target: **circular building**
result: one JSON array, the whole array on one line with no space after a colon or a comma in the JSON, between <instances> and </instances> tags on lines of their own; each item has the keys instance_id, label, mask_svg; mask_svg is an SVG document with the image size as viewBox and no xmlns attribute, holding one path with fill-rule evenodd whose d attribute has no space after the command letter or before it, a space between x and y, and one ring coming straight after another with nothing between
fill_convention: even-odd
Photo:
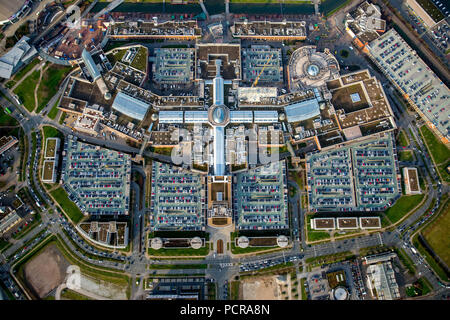
<instances>
[{"instance_id":1,"label":"circular building","mask_svg":"<svg viewBox=\"0 0 450 320\"><path fill-rule=\"evenodd\" d=\"M244 236L240 236L237 241L238 246L241 248L247 248L249 245L249 240L248 238Z\"/></svg>"},{"instance_id":2,"label":"circular building","mask_svg":"<svg viewBox=\"0 0 450 320\"><path fill-rule=\"evenodd\" d=\"M334 300L347 300L349 297L348 289L342 286L339 286L332 290L331 294L331 298Z\"/></svg>"},{"instance_id":3,"label":"circular building","mask_svg":"<svg viewBox=\"0 0 450 320\"><path fill-rule=\"evenodd\" d=\"M299 48L292 53L288 66L289 74L289 82L290 90L295 91L324 86L327 81L337 78L339 75L339 64L335 57L326 48L323 53L316 51L316 46L305 46Z\"/></svg>"},{"instance_id":4,"label":"circular building","mask_svg":"<svg viewBox=\"0 0 450 320\"><path fill-rule=\"evenodd\" d=\"M287 237L283 235L281 235L277 237L277 245L282 248L285 248L288 244L289 242Z\"/></svg>"},{"instance_id":5,"label":"circular building","mask_svg":"<svg viewBox=\"0 0 450 320\"><path fill-rule=\"evenodd\" d=\"M228 108L224 105L214 105L209 108L208 113L210 123L214 126L225 126L229 121L229 112Z\"/></svg>"},{"instance_id":6,"label":"circular building","mask_svg":"<svg viewBox=\"0 0 450 320\"><path fill-rule=\"evenodd\" d=\"M202 246L202 242L201 238L197 237L195 237L190 240L190 246L194 249L200 249Z\"/></svg>"},{"instance_id":7,"label":"circular building","mask_svg":"<svg viewBox=\"0 0 450 320\"><path fill-rule=\"evenodd\" d=\"M157 237L152 239L150 245L152 249L156 250L161 249L163 244L161 238Z\"/></svg>"}]
</instances>

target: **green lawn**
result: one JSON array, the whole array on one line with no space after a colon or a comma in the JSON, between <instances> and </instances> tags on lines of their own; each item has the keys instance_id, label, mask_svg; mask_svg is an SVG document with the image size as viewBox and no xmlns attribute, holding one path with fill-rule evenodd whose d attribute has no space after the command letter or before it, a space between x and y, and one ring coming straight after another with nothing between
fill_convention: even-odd
<instances>
[{"instance_id":1,"label":"green lawn","mask_svg":"<svg viewBox=\"0 0 450 320\"><path fill-rule=\"evenodd\" d=\"M416 271L414 263L406 253L403 249L399 248L395 248L397 255L402 263L411 275L415 275L415 269Z\"/></svg>"},{"instance_id":2,"label":"green lawn","mask_svg":"<svg viewBox=\"0 0 450 320\"><path fill-rule=\"evenodd\" d=\"M35 71L24 80L23 80L19 86L15 88L14 92L19 98L28 111L32 112L35 108L35 104L34 93L35 88L40 76L40 70L35 70Z\"/></svg>"},{"instance_id":3,"label":"green lawn","mask_svg":"<svg viewBox=\"0 0 450 320\"><path fill-rule=\"evenodd\" d=\"M2 239L0 239L0 252L1 252L5 250L11 246L13 245L7 241L6 241Z\"/></svg>"},{"instance_id":4,"label":"green lawn","mask_svg":"<svg viewBox=\"0 0 450 320\"><path fill-rule=\"evenodd\" d=\"M411 150L406 150L402 151L399 151L398 154L398 160L400 161L404 161L409 162L414 160L413 153Z\"/></svg>"},{"instance_id":5,"label":"green lawn","mask_svg":"<svg viewBox=\"0 0 450 320\"><path fill-rule=\"evenodd\" d=\"M59 99L54 105L50 111L49 111L47 115L50 119L54 120L55 119L57 115L59 110L58 107L59 103Z\"/></svg>"},{"instance_id":6,"label":"green lawn","mask_svg":"<svg viewBox=\"0 0 450 320\"><path fill-rule=\"evenodd\" d=\"M45 139L53 137L63 138L64 137L62 133L54 127L48 126L44 126L43 129L44 133L44 137L43 138Z\"/></svg>"},{"instance_id":7,"label":"green lawn","mask_svg":"<svg viewBox=\"0 0 450 320\"><path fill-rule=\"evenodd\" d=\"M419 194L417 195L411 195L407 196L405 195L399 198L393 206L387 209L385 213L386 215L392 223L399 221L402 217L406 215L414 208L420 203L425 196L424 194Z\"/></svg>"},{"instance_id":8,"label":"green lawn","mask_svg":"<svg viewBox=\"0 0 450 320\"><path fill-rule=\"evenodd\" d=\"M68 250L67 245L63 242L59 236L54 235L47 238L37 246L22 259L18 263L14 268L19 279L23 282L23 269L26 263L36 256L43 252L47 246L56 245L56 246L67 261L71 264L78 265L82 273L99 280L115 284L119 286L127 287L127 293L129 294L130 279L126 274L119 272L113 272L106 268L102 267L98 267L86 262L79 260L72 252Z\"/></svg>"},{"instance_id":9,"label":"green lawn","mask_svg":"<svg viewBox=\"0 0 450 320\"><path fill-rule=\"evenodd\" d=\"M426 125L423 125L419 130L421 134L423 139L426 143L427 148L429 152L433 158L438 170L444 181L450 182L450 176L445 169L450 165L450 150L441 142L438 139Z\"/></svg>"},{"instance_id":10,"label":"green lawn","mask_svg":"<svg viewBox=\"0 0 450 320\"><path fill-rule=\"evenodd\" d=\"M59 88L59 85L70 71L71 71L72 67L65 67L57 65L50 65L46 70L43 76L37 92L38 100L38 105L37 112L39 113L47 104L50 100L57 92Z\"/></svg>"},{"instance_id":11,"label":"green lawn","mask_svg":"<svg viewBox=\"0 0 450 320\"><path fill-rule=\"evenodd\" d=\"M148 52L147 48L145 47L139 47L138 51L136 54L136 55L131 64L131 67L135 68L144 72L145 72L147 68Z\"/></svg>"},{"instance_id":12,"label":"green lawn","mask_svg":"<svg viewBox=\"0 0 450 320\"><path fill-rule=\"evenodd\" d=\"M399 145L403 147L407 147L409 146L409 142L408 138L403 130L402 129L399 133L397 140L397 145Z\"/></svg>"},{"instance_id":13,"label":"green lawn","mask_svg":"<svg viewBox=\"0 0 450 320\"><path fill-rule=\"evenodd\" d=\"M447 202L439 215L432 223L425 227L422 233L426 241L433 249L436 254L445 262L447 266L450 266L450 238L448 234L450 226L450 217L449 202Z\"/></svg>"},{"instance_id":14,"label":"green lawn","mask_svg":"<svg viewBox=\"0 0 450 320\"><path fill-rule=\"evenodd\" d=\"M92 300L92 299L86 296L76 292L69 289L64 289L61 293L61 298L62 298L70 300Z\"/></svg>"},{"instance_id":15,"label":"green lawn","mask_svg":"<svg viewBox=\"0 0 450 320\"><path fill-rule=\"evenodd\" d=\"M13 78L14 82L18 82L19 81L36 65L41 61L37 58L36 58L33 60L27 65L16 73Z\"/></svg>"},{"instance_id":16,"label":"green lawn","mask_svg":"<svg viewBox=\"0 0 450 320\"><path fill-rule=\"evenodd\" d=\"M230 300L238 300L239 298L239 293L240 281L231 281L230 284L230 288L229 292L230 296Z\"/></svg>"},{"instance_id":17,"label":"green lawn","mask_svg":"<svg viewBox=\"0 0 450 320\"><path fill-rule=\"evenodd\" d=\"M306 278L303 278L299 281L301 281L301 288L302 300L307 300L307 295L305 287Z\"/></svg>"},{"instance_id":18,"label":"green lawn","mask_svg":"<svg viewBox=\"0 0 450 320\"><path fill-rule=\"evenodd\" d=\"M313 216L312 215L308 215L307 218L307 237L308 241L313 242L311 241L316 241L328 239L330 238L330 236L329 232L323 231L316 231L311 229L311 226L310 221Z\"/></svg>"},{"instance_id":19,"label":"green lawn","mask_svg":"<svg viewBox=\"0 0 450 320\"><path fill-rule=\"evenodd\" d=\"M180 249L167 249L161 248L163 249L156 250L149 248L148 250L148 254L154 256L206 256L209 252L209 244L206 245L208 246L197 249L190 248Z\"/></svg>"},{"instance_id":20,"label":"green lawn","mask_svg":"<svg viewBox=\"0 0 450 320\"><path fill-rule=\"evenodd\" d=\"M50 192L50 193L55 199L63 210L69 217L74 223L77 223L81 221L81 220L84 216L80 209L69 199L66 191L61 187L60 187L55 190Z\"/></svg>"},{"instance_id":21,"label":"green lawn","mask_svg":"<svg viewBox=\"0 0 450 320\"><path fill-rule=\"evenodd\" d=\"M14 126L18 125L18 121L11 116L5 112L3 108L0 108L0 126Z\"/></svg>"},{"instance_id":22,"label":"green lawn","mask_svg":"<svg viewBox=\"0 0 450 320\"><path fill-rule=\"evenodd\" d=\"M449 278L446 273L442 268L436 261L428 252L419 241L418 239L418 235L415 235L413 239L413 244L425 259L430 266L436 273L438 277L445 281L449 281Z\"/></svg>"}]
</instances>

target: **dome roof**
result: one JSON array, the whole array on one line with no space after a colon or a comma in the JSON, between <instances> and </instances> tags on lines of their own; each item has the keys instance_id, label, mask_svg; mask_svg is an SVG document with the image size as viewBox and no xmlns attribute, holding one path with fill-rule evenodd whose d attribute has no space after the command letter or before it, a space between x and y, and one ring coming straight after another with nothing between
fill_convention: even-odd
<instances>
[{"instance_id":1,"label":"dome roof","mask_svg":"<svg viewBox=\"0 0 450 320\"><path fill-rule=\"evenodd\" d=\"M312 64L307 67L307 73L311 76L317 76L319 73L320 69L316 64Z\"/></svg>"},{"instance_id":2,"label":"dome roof","mask_svg":"<svg viewBox=\"0 0 450 320\"><path fill-rule=\"evenodd\" d=\"M212 117L213 117L214 122L219 123L220 123L224 122L225 118L225 110L223 106L217 106L213 111Z\"/></svg>"}]
</instances>

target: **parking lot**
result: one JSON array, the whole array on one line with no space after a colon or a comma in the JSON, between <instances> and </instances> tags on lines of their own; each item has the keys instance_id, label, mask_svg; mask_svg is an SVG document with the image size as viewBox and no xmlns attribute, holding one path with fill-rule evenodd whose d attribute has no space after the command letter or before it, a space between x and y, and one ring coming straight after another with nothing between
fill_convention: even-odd
<instances>
[{"instance_id":1,"label":"parking lot","mask_svg":"<svg viewBox=\"0 0 450 320\"><path fill-rule=\"evenodd\" d=\"M206 207L205 184L204 178L201 175L184 171L180 168L154 161L152 169L151 211L152 213L151 222L153 230L203 230L205 226L205 213Z\"/></svg>"},{"instance_id":2,"label":"parking lot","mask_svg":"<svg viewBox=\"0 0 450 320\"><path fill-rule=\"evenodd\" d=\"M380 138L371 138L365 141L335 150L313 154L307 156L307 165L310 207L314 212L334 210L336 208L340 211L350 211L359 210L376 211L383 210L393 203L400 193L397 180L398 168L395 157L394 144L392 134L387 134Z\"/></svg>"},{"instance_id":3,"label":"parking lot","mask_svg":"<svg viewBox=\"0 0 450 320\"><path fill-rule=\"evenodd\" d=\"M450 118L450 102L449 104L450 91L443 83L413 51L410 47L393 28L379 38L373 41L370 45L370 53L384 72L409 98L427 119L436 126L437 130L444 136L448 136L450 128L449 120Z\"/></svg>"},{"instance_id":4,"label":"parking lot","mask_svg":"<svg viewBox=\"0 0 450 320\"><path fill-rule=\"evenodd\" d=\"M153 80L159 83L186 83L193 79L194 75L194 56L195 54L194 49L184 48L155 48L154 57L154 62L152 66Z\"/></svg>"},{"instance_id":5,"label":"parking lot","mask_svg":"<svg viewBox=\"0 0 450 320\"><path fill-rule=\"evenodd\" d=\"M129 210L129 195L131 172L131 161L129 155L114 151L79 142L74 137L65 142L65 146L66 156L63 160L63 166L64 170L62 176L64 182L64 186L69 195L69 198L83 211L93 215L127 215Z\"/></svg>"},{"instance_id":6,"label":"parking lot","mask_svg":"<svg viewBox=\"0 0 450 320\"><path fill-rule=\"evenodd\" d=\"M283 80L282 57L280 48L270 48L270 46L259 45L255 45L250 48L244 49L242 51L243 66L244 80L246 81L253 82L259 75L259 82L280 82Z\"/></svg>"},{"instance_id":7,"label":"parking lot","mask_svg":"<svg viewBox=\"0 0 450 320\"><path fill-rule=\"evenodd\" d=\"M286 165L284 161L278 161L236 175L237 181L233 199L234 203L234 211L236 224L239 230L258 230L281 229L287 229L289 226L286 177Z\"/></svg>"}]
</instances>

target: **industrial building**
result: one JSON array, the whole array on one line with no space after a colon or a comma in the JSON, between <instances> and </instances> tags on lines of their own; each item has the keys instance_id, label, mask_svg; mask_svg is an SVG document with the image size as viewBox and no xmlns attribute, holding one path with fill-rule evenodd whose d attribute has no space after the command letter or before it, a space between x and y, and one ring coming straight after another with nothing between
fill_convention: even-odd
<instances>
[{"instance_id":1,"label":"industrial building","mask_svg":"<svg viewBox=\"0 0 450 320\"><path fill-rule=\"evenodd\" d=\"M93 221L89 222L80 223L77 228L84 236L89 238L89 240L99 245L111 248L123 249L128 246L129 230L128 226L126 222L122 222L112 221L106 222Z\"/></svg>"},{"instance_id":2,"label":"industrial building","mask_svg":"<svg viewBox=\"0 0 450 320\"><path fill-rule=\"evenodd\" d=\"M408 8L411 13L418 17L425 27L429 29L434 27L439 21L440 20L437 21L433 18L421 4L415 0L406 0L405 3L406 7ZM434 7L434 5L429 5L429 7Z\"/></svg>"},{"instance_id":3,"label":"industrial building","mask_svg":"<svg viewBox=\"0 0 450 320\"><path fill-rule=\"evenodd\" d=\"M411 167L404 167L402 170L404 179L405 191L406 195L413 194L420 194L421 192L418 173L417 168Z\"/></svg>"},{"instance_id":4,"label":"industrial building","mask_svg":"<svg viewBox=\"0 0 450 320\"><path fill-rule=\"evenodd\" d=\"M44 160L42 170L42 181L45 183L56 183L56 173L59 157L58 153L60 145L60 138L47 138L46 141L44 155Z\"/></svg>"},{"instance_id":5,"label":"industrial building","mask_svg":"<svg viewBox=\"0 0 450 320\"><path fill-rule=\"evenodd\" d=\"M368 45L369 55L387 77L396 87L402 94L403 96L433 131L441 140L445 144L449 144L450 140L450 90L425 63L417 54L395 30L391 29Z\"/></svg>"}]
</instances>

